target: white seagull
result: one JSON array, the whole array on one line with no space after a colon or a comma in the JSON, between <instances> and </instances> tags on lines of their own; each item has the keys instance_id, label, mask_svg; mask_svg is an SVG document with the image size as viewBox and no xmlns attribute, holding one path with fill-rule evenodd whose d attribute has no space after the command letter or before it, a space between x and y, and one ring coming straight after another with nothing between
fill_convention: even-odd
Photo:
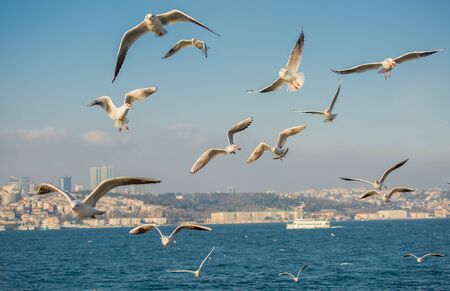
<instances>
[{"instance_id":1,"label":"white seagull","mask_svg":"<svg viewBox=\"0 0 450 291\"><path fill-rule=\"evenodd\" d=\"M246 163L251 163L259 159L266 150L269 150L276 156L272 159L277 159L282 160L286 155L289 149L290 148L283 148L286 142L288 137L292 136L302 131L306 128L306 125L299 125L301 126L292 127L284 130L279 133L277 145L274 147L270 147L267 143L262 142L256 147L248 159Z\"/></svg>"},{"instance_id":2,"label":"white seagull","mask_svg":"<svg viewBox=\"0 0 450 291\"><path fill-rule=\"evenodd\" d=\"M123 126L129 131L128 124L129 121L126 117L130 108L132 108L133 103L138 100L144 100L149 96L157 91L157 87L146 87L148 88L137 89L130 92L126 94L124 100L123 105L118 108L116 107L109 96L104 96L97 98L91 102L88 106L93 106L98 105L102 107L106 112L111 119L114 120L114 127L118 129L121 133Z\"/></svg>"},{"instance_id":3,"label":"white seagull","mask_svg":"<svg viewBox=\"0 0 450 291\"><path fill-rule=\"evenodd\" d=\"M332 122L337 116L337 114L333 114L332 111L338 96L340 92L341 85L339 83L339 85L328 107L323 111L311 111L313 110L307 111L302 111L302 113L317 114L323 115L324 117L324 122ZM296 110L295 110L293 111L300 112Z\"/></svg>"},{"instance_id":4,"label":"white seagull","mask_svg":"<svg viewBox=\"0 0 450 291\"><path fill-rule=\"evenodd\" d=\"M70 203L72 212L78 217L82 219L89 218L95 218L96 215L100 215L106 212L95 209L95 206L98 200L114 188L121 186L135 184L146 184L159 183L162 181L149 178L127 177L118 177L105 180L98 184L96 188L92 190L90 194L82 201L75 198L70 194L51 184L45 183L41 183L35 188L38 195L56 192L63 195L68 201Z\"/></svg>"},{"instance_id":5,"label":"white seagull","mask_svg":"<svg viewBox=\"0 0 450 291\"><path fill-rule=\"evenodd\" d=\"M207 57L207 51L208 47L207 47L205 42L197 39L195 38L190 39L192 40L180 40L161 58L167 58L178 52L180 50L187 47L192 46L193 46L199 49L205 57L206 59Z\"/></svg>"},{"instance_id":6,"label":"white seagull","mask_svg":"<svg viewBox=\"0 0 450 291\"><path fill-rule=\"evenodd\" d=\"M252 90L248 90L247 93L264 93L273 91L278 89L282 87L283 85L288 84L288 90L294 91L298 90L303 86L304 82L304 73L298 71L301 62L303 49L304 45L304 35L303 30L300 35L292 50L288 61L286 67L280 69L278 74L279 78L274 82L270 85L260 90L256 91Z\"/></svg>"},{"instance_id":7,"label":"white seagull","mask_svg":"<svg viewBox=\"0 0 450 291\"><path fill-rule=\"evenodd\" d=\"M240 146L234 143L234 134L244 130L250 126L254 119L250 117L237 123L230 128L227 132L228 145L225 149L213 148L209 149L200 155L193 165L190 171L191 175L195 173L201 169L212 159L218 155L235 154L236 150L241 150Z\"/></svg>"},{"instance_id":8,"label":"white seagull","mask_svg":"<svg viewBox=\"0 0 450 291\"><path fill-rule=\"evenodd\" d=\"M375 62L362 64L348 69L340 70L336 70L332 69L332 71L338 74L344 74L359 73L364 72L370 70L378 70L379 73L384 73L385 80L391 77L391 70L395 68L396 65L408 61L428 56L443 50L444 49L436 49L438 50L421 51L417 51L409 52L395 58L388 58L380 62Z\"/></svg>"},{"instance_id":9,"label":"white seagull","mask_svg":"<svg viewBox=\"0 0 450 291\"><path fill-rule=\"evenodd\" d=\"M291 277L293 281L298 282L299 282L300 277L300 273L307 267L309 266L307 265L306 265L299 269L299 270L297 274L297 276L295 276L292 274L288 272L285 272L279 273L279 276L287 276Z\"/></svg>"},{"instance_id":10,"label":"white seagull","mask_svg":"<svg viewBox=\"0 0 450 291\"><path fill-rule=\"evenodd\" d=\"M443 257L445 256L443 254L435 253L430 253L426 254L421 257L417 257L417 256L411 253L409 253L404 255L403 254L403 258L408 257L413 257L415 258L417 263L420 264L422 263L424 258L428 256Z\"/></svg>"},{"instance_id":11,"label":"white seagull","mask_svg":"<svg viewBox=\"0 0 450 291\"><path fill-rule=\"evenodd\" d=\"M391 197L396 193L412 192L417 190L415 188L399 187L395 187L388 193L381 192L378 190L371 190L364 193L359 199L364 199L374 195L376 195L385 203L389 202Z\"/></svg>"},{"instance_id":12,"label":"white seagull","mask_svg":"<svg viewBox=\"0 0 450 291\"><path fill-rule=\"evenodd\" d=\"M8 185L0 186L0 192L2 192L8 194L9 194L15 189L15 185L10 184Z\"/></svg>"},{"instance_id":13,"label":"white seagull","mask_svg":"<svg viewBox=\"0 0 450 291\"><path fill-rule=\"evenodd\" d=\"M390 173L399 168L403 166L409 159L407 159L397 164L386 170L380 178L381 179L376 180L372 182L365 180L357 178L350 178L340 177L340 179L347 181L357 181L369 184L370 185L374 188L377 189L381 189L383 185L386 189L387 188L384 184L385 179L387 178Z\"/></svg>"},{"instance_id":14,"label":"white seagull","mask_svg":"<svg viewBox=\"0 0 450 291\"><path fill-rule=\"evenodd\" d=\"M112 82L115 80L120 70L129 49L134 43L138 39L149 32L153 32L158 37L163 36L168 32L163 26L183 22L190 22L200 26L208 30L218 36L221 36L200 22L185 13L178 10L172 10L165 13L159 14L149 14L145 15L144 20L136 26L125 32L121 40L118 52L115 70Z\"/></svg>"},{"instance_id":15,"label":"white seagull","mask_svg":"<svg viewBox=\"0 0 450 291\"><path fill-rule=\"evenodd\" d=\"M162 245L165 247L170 245L171 241L175 234L184 229L202 231L212 231L212 229L208 227L194 224L187 223L179 225L175 228L169 236L164 235L161 231L157 226L156 224L145 224L137 227L128 232L134 235L145 233L154 229L158 231L161 238Z\"/></svg>"},{"instance_id":16,"label":"white seagull","mask_svg":"<svg viewBox=\"0 0 450 291\"><path fill-rule=\"evenodd\" d=\"M169 270L166 272L179 273L190 273L194 275L194 277L199 278L201 277L201 270L204 264L210 256L213 251L214 251L215 247L213 247L209 253L204 259L201 263L198 269L194 271L190 270Z\"/></svg>"}]
</instances>

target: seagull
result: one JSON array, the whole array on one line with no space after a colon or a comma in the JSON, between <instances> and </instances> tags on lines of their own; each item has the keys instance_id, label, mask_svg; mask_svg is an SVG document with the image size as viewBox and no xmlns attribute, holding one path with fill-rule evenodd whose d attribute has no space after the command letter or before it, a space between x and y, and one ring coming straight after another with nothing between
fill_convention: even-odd
<instances>
[{"instance_id":1,"label":"seagull","mask_svg":"<svg viewBox=\"0 0 450 291\"><path fill-rule=\"evenodd\" d=\"M324 122L332 122L337 116L337 114L333 114L332 111L340 91L341 86L340 83L328 107L323 111L303 111L303 113L315 114L319 114L324 116ZM299 111L295 110L293 110L297 112Z\"/></svg>"},{"instance_id":2,"label":"seagull","mask_svg":"<svg viewBox=\"0 0 450 291\"><path fill-rule=\"evenodd\" d=\"M174 235L180 231L184 229L192 230L205 231L212 231L212 229L208 227L194 224L185 223L180 225L175 228L169 236L164 235L157 226L156 224L145 224L137 227L131 230L129 233L135 235L144 233L153 230L151 229L155 229L159 232L161 239L162 245L165 247L170 245L171 242Z\"/></svg>"},{"instance_id":3,"label":"seagull","mask_svg":"<svg viewBox=\"0 0 450 291\"><path fill-rule=\"evenodd\" d=\"M279 78L274 82L270 85L260 90L256 91L252 90L248 90L247 93L264 93L273 91L281 88L284 84L288 84L288 90L294 91L298 90L303 86L304 82L304 73L298 71L302 57L302 55L304 44L304 35L303 30L300 35L292 50L288 61L285 67L279 70Z\"/></svg>"},{"instance_id":4,"label":"seagull","mask_svg":"<svg viewBox=\"0 0 450 291\"><path fill-rule=\"evenodd\" d=\"M0 186L0 192L2 192L6 194L10 194L15 188L15 185L9 184L11 185L8 185Z\"/></svg>"},{"instance_id":5,"label":"seagull","mask_svg":"<svg viewBox=\"0 0 450 291\"><path fill-rule=\"evenodd\" d=\"M168 32L163 26L183 22L191 22L204 28L218 36L221 36L203 24L185 13L178 10L173 10L160 14L150 14L145 15L144 20L136 26L125 32L122 37L117 55L115 70L112 82L115 80L120 70L129 49L134 43L138 39L148 32L153 32L158 37L163 36Z\"/></svg>"},{"instance_id":6,"label":"seagull","mask_svg":"<svg viewBox=\"0 0 450 291\"><path fill-rule=\"evenodd\" d=\"M386 170L380 178L380 179L373 182L357 178L350 178L340 177L340 179L347 181L357 181L361 182L366 183L372 186L373 188L381 190L382 186L386 188L388 188L384 185L384 181L390 173L399 168L403 166L409 159L407 159L397 164Z\"/></svg>"},{"instance_id":7,"label":"seagull","mask_svg":"<svg viewBox=\"0 0 450 291\"><path fill-rule=\"evenodd\" d=\"M228 145L226 148L222 149L217 148L213 148L209 149L200 155L198 159L195 162L190 171L191 175L195 173L204 167L210 160L218 155L235 154L236 150L241 150L240 146L234 143L234 134L244 130L250 126L253 121L252 116L239 122L235 124L227 131Z\"/></svg>"},{"instance_id":8,"label":"seagull","mask_svg":"<svg viewBox=\"0 0 450 291\"><path fill-rule=\"evenodd\" d=\"M378 70L379 73L384 73L385 81L391 77L391 70L395 68L396 65L408 61L428 56L441 51L444 49L436 49L438 50L418 51L409 52L395 58L388 58L380 62L375 62L362 64L348 69L342 70L336 70L332 69L332 71L338 74L344 74L359 73L364 72L370 70Z\"/></svg>"},{"instance_id":9,"label":"seagull","mask_svg":"<svg viewBox=\"0 0 450 291\"><path fill-rule=\"evenodd\" d=\"M270 150L276 156L272 159L277 159L282 160L286 155L289 149L289 148L283 149L288 137L292 136L302 131L306 128L306 125L299 125L301 126L292 127L284 130L279 133L277 145L274 147L270 147L267 143L262 142L256 147L248 159L246 163L251 163L259 159L266 150Z\"/></svg>"},{"instance_id":10,"label":"seagull","mask_svg":"<svg viewBox=\"0 0 450 291\"><path fill-rule=\"evenodd\" d=\"M299 270L297 274L297 276L294 276L293 274L286 272L279 273L279 276L287 276L291 277L293 281L298 282L299 282L300 277L300 273L307 267L309 266L307 265L306 265L299 269Z\"/></svg>"},{"instance_id":11,"label":"seagull","mask_svg":"<svg viewBox=\"0 0 450 291\"><path fill-rule=\"evenodd\" d=\"M148 88L137 89L130 92L125 95L124 101L122 106L118 108L116 107L109 96L103 96L95 99L87 106L92 106L97 105L101 106L106 112L111 119L114 120L114 127L118 129L121 133L123 126L129 131L128 124L129 121L126 117L130 108L132 108L133 103L138 100L143 100L149 96L157 91L157 87L146 87Z\"/></svg>"},{"instance_id":12,"label":"seagull","mask_svg":"<svg viewBox=\"0 0 450 291\"><path fill-rule=\"evenodd\" d=\"M397 193L412 192L417 190L415 188L399 187L395 187L388 193L387 194L379 191L377 190L371 190L364 193L359 199L364 199L371 196L376 195L382 199L382 201L386 203L390 201L390 199L393 195L393 194Z\"/></svg>"},{"instance_id":13,"label":"seagull","mask_svg":"<svg viewBox=\"0 0 450 291\"><path fill-rule=\"evenodd\" d=\"M422 263L424 258L428 256L443 257L445 256L443 254L435 253L430 253L426 254L421 257L417 257L417 256L411 253L409 253L404 255L403 254L403 258L408 257L414 257L416 260L418 264L420 264Z\"/></svg>"},{"instance_id":14,"label":"seagull","mask_svg":"<svg viewBox=\"0 0 450 291\"><path fill-rule=\"evenodd\" d=\"M194 46L200 50L207 59L207 51L208 47L207 47L205 42L197 39L195 38L190 39L192 40L180 40L161 58L167 58L178 52L178 51L182 49L190 46Z\"/></svg>"},{"instance_id":15,"label":"seagull","mask_svg":"<svg viewBox=\"0 0 450 291\"><path fill-rule=\"evenodd\" d=\"M201 276L201 268L202 268L204 264L210 256L213 251L214 251L215 247L213 247L209 253L204 259L201 263L198 269L194 271L190 270L169 270L166 272L179 273L191 273L195 276L193 277L200 278Z\"/></svg>"},{"instance_id":16,"label":"seagull","mask_svg":"<svg viewBox=\"0 0 450 291\"><path fill-rule=\"evenodd\" d=\"M88 218L95 218L96 215L100 215L105 213L105 211L100 211L94 208L98 200L111 190L119 186L138 184L146 184L159 183L162 181L149 178L125 177L118 177L105 180L98 184L96 188L92 190L90 194L82 201L75 198L70 194L51 184L45 183L41 183L36 188L37 195L41 195L49 193L56 192L63 195L68 201L70 203L72 212L79 218L83 219Z\"/></svg>"}]
</instances>

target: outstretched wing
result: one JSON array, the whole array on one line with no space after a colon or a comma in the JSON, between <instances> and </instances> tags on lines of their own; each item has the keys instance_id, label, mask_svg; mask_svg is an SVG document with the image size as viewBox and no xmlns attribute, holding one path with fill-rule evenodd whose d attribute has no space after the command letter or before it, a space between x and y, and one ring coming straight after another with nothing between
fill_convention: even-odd
<instances>
[{"instance_id":1,"label":"outstretched wing","mask_svg":"<svg viewBox=\"0 0 450 291\"><path fill-rule=\"evenodd\" d=\"M279 89L284 85L284 81L280 78L277 79L277 80L268 86L260 90L248 90L247 93L265 93L273 91Z\"/></svg>"},{"instance_id":2,"label":"outstretched wing","mask_svg":"<svg viewBox=\"0 0 450 291\"><path fill-rule=\"evenodd\" d=\"M282 148L285 144L288 137L292 136L300 132L306 128L306 125L299 125L301 126L292 127L284 130L279 133L278 141L277 142L277 146L278 148Z\"/></svg>"},{"instance_id":3,"label":"outstretched wing","mask_svg":"<svg viewBox=\"0 0 450 291\"><path fill-rule=\"evenodd\" d=\"M270 150L270 146L268 144L264 143L260 143L254 150L251 154L247 161L247 163L250 163L255 161L260 158L262 154L263 154L265 150Z\"/></svg>"},{"instance_id":4,"label":"outstretched wing","mask_svg":"<svg viewBox=\"0 0 450 291\"><path fill-rule=\"evenodd\" d=\"M369 184L370 185L372 185L372 183L366 180L361 179L357 178L350 178L340 177L340 179L347 181L357 181Z\"/></svg>"},{"instance_id":5,"label":"outstretched wing","mask_svg":"<svg viewBox=\"0 0 450 291\"><path fill-rule=\"evenodd\" d=\"M136 89L126 94L124 99L124 103L127 103L131 105L136 101L138 100L142 100L146 98L157 91L157 88L155 87L148 87L146 88Z\"/></svg>"},{"instance_id":6,"label":"outstretched wing","mask_svg":"<svg viewBox=\"0 0 450 291\"><path fill-rule=\"evenodd\" d=\"M381 177L379 181L381 183L385 182L384 181L390 173L399 168L403 166L409 159L407 159L393 166L385 171Z\"/></svg>"},{"instance_id":7,"label":"outstretched wing","mask_svg":"<svg viewBox=\"0 0 450 291\"><path fill-rule=\"evenodd\" d=\"M226 151L223 149L217 149L213 148L204 152L196 161L192 167L190 171L191 175L195 173L201 169L213 158L218 155L225 155Z\"/></svg>"},{"instance_id":8,"label":"outstretched wing","mask_svg":"<svg viewBox=\"0 0 450 291\"><path fill-rule=\"evenodd\" d=\"M254 118L250 117L235 124L229 129L227 133L228 141L229 145L235 144L233 138L234 134L243 130L244 130L250 126L253 121L253 119Z\"/></svg>"},{"instance_id":9,"label":"outstretched wing","mask_svg":"<svg viewBox=\"0 0 450 291\"><path fill-rule=\"evenodd\" d=\"M296 73L297 72L301 62L303 49L304 45L304 36L303 29L290 54L289 60L288 61L286 67L287 70L292 73Z\"/></svg>"},{"instance_id":10,"label":"outstretched wing","mask_svg":"<svg viewBox=\"0 0 450 291\"><path fill-rule=\"evenodd\" d=\"M196 271L188 270L167 270L167 272L176 273L190 273L194 274L195 272Z\"/></svg>"},{"instance_id":11,"label":"outstretched wing","mask_svg":"<svg viewBox=\"0 0 450 291\"><path fill-rule=\"evenodd\" d=\"M303 270L310 265L306 265L302 267L298 272L297 277L298 277Z\"/></svg>"},{"instance_id":12,"label":"outstretched wing","mask_svg":"<svg viewBox=\"0 0 450 291\"><path fill-rule=\"evenodd\" d=\"M165 13L160 14L156 15L163 25L167 25L174 24L178 22L190 22L198 25L204 28L218 36L221 36L200 22L185 13L182 12L178 10L172 10Z\"/></svg>"},{"instance_id":13,"label":"outstretched wing","mask_svg":"<svg viewBox=\"0 0 450 291\"><path fill-rule=\"evenodd\" d=\"M129 185L134 184L146 184L159 183L162 181L155 179L150 178L128 177L116 177L118 178L113 178L102 181L91 193L88 197L84 199L84 203L91 206L95 206L96 202L103 196L111 190L119 186Z\"/></svg>"},{"instance_id":14,"label":"outstretched wing","mask_svg":"<svg viewBox=\"0 0 450 291\"><path fill-rule=\"evenodd\" d=\"M280 275L278 276L288 276L292 278L294 280L297 278L292 274L287 272L283 272L278 274Z\"/></svg>"},{"instance_id":15,"label":"outstretched wing","mask_svg":"<svg viewBox=\"0 0 450 291\"><path fill-rule=\"evenodd\" d=\"M396 193L413 192L417 190L415 188L401 187L395 187L395 189L394 187L388 195L388 198L392 197L392 195L394 195Z\"/></svg>"},{"instance_id":16,"label":"outstretched wing","mask_svg":"<svg viewBox=\"0 0 450 291\"><path fill-rule=\"evenodd\" d=\"M55 186L51 184L45 183L40 183L36 188L36 193L39 195L56 192L63 195L69 202L69 203L75 200L75 198L70 194Z\"/></svg>"},{"instance_id":17,"label":"outstretched wing","mask_svg":"<svg viewBox=\"0 0 450 291\"><path fill-rule=\"evenodd\" d=\"M167 58L171 56L176 53L183 48L187 47L192 45L192 41L188 40L179 40L163 57L163 58Z\"/></svg>"},{"instance_id":18,"label":"outstretched wing","mask_svg":"<svg viewBox=\"0 0 450 291\"><path fill-rule=\"evenodd\" d=\"M444 257L444 255L439 253L429 253L427 254L423 256L422 255L422 259L428 256L443 257Z\"/></svg>"},{"instance_id":19,"label":"outstretched wing","mask_svg":"<svg viewBox=\"0 0 450 291\"><path fill-rule=\"evenodd\" d=\"M413 257L417 259L417 256L411 253L406 253L408 254L403 255L403 258L408 257Z\"/></svg>"},{"instance_id":20,"label":"outstretched wing","mask_svg":"<svg viewBox=\"0 0 450 291\"><path fill-rule=\"evenodd\" d=\"M398 64L408 61L412 60L417 59L431 55L438 52L442 51L442 49L436 49L438 50L420 51L415 51L406 53L400 56L395 58L394 61Z\"/></svg>"},{"instance_id":21,"label":"outstretched wing","mask_svg":"<svg viewBox=\"0 0 450 291\"><path fill-rule=\"evenodd\" d=\"M364 199L371 196L376 195L380 196L380 197L382 196L380 192L376 190L372 190L365 192L361 197L360 195L359 199Z\"/></svg>"},{"instance_id":22,"label":"outstretched wing","mask_svg":"<svg viewBox=\"0 0 450 291\"><path fill-rule=\"evenodd\" d=\"M147 26L143 20L141 23L127 31L122 37L117 55L115 70L112 82L115 80L119 72L126 57L127 53L129 49L134 43L138 39L142 36L149 31Z\"/></svg>"},{"instance_id":23,"label":"outstretched wing","mask_svg":"<svg viewBox=\"0 0 450 291\"><path fill-rule=\"evenodd\" d=\"M97 98L92 101L87 105L89 106L93 106L98 105L102 107L106 112L111 119L114 119L116 114L117 108L114 104L109 96L103 96L98 98Z\"/></svg>"},{"instance_id":24,"label":"outstretched wing","mask_svg":"<svg viewBox=\"0 0 450 291\"><path fill-rule=\"evenodd\" d=\"M303 113L313 114L324 115L324 112L320 111L308 110L310 111L300 111Z\"/></svg>"},{"instance_id":25,"label":"outstretched wing","mask_svg":"<svg viewBox=\"0 0 450 291\"><path fill-rule=\"evenodd\" d=\"M329 105L327 109L328 112L332 112L334 106L338 96L340 92L341 86L340 82L339 85Z\"/></svg>"},{"instance_id":26,"label":"outstretched wing","mask_svg":"<svg viewBox=\"0 0 450 291\"><path fill-rule=\"evenodd\" d=\"M191 224L185 223L187 224L182 224L176 227L172 232L169 237L173 237L175 234L184 229L194 230L201 231L212 231L212 229L208 227L200 225L195 224Z\"/></svg>"},{"instance_id":27,"label":"outstretched wing","mask_svg":"<svg viewBox=\"0 0 450 291\"><path fill-rule=\"evenodd\" d=\"M209 253L204 259L201 263L198 269L198 271L200 271L205 263L212 253L214 251L215 247L213 247Z\"/></svg>"},{"instance_id":28,"label":"outstretched wing","mask_svg":"<svg viewBox=\"0 0 450 291\"><path fill-rule=\"evenodd\" d=\"M379 69L382 65L382 63L380 62L372 62L374 63L369 63L363 64L347 69L342 70L338 70L332 69L332 71L338 74L343 74L360 73L371 70L375 70Z\"/></svg>"},{"instance_id":29,"label":"outstretched wing","mask_svg":"<svg viewBox=\"0 0 450 291\"><path fill-rule=\"evenodd\" d=\"M146 224L136 227L129 231L129 235L130 234L136 235L145 233L154 229L156 229L162 237L162 234L160 230L159 229L156 224Z\"/></svg>"}]
</instances>

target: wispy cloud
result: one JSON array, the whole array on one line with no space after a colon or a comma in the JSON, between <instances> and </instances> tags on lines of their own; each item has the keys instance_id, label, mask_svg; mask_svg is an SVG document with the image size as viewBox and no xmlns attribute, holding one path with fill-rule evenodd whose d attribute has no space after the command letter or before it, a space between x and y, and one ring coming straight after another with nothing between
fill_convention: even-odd
<instances>
[{"instance_id":1,"label":"wispy cloud","mask_svg":"<svg viewBox=\"0 0 450 291\"><path fill-rule=\"evenodd\" d=\"M93 130L95 131L89 131L84 133L82 136L83 141L88 144L93 145L100 145L111 144L114 140L114 138L110 135L103 131L97 130Z\"/></svg>"},{"instance_id":2,"label":"wispy cloud","mask_svg":"<svg viewBox=\"0 0 450 291\"><path fill-rule=\"evenodd\" d=\"M20 129L13 131L8 131L2 135L17 136L27 140L36 140L43 141L58 142L62 140L66 135L66 129L59 129L51 127L45 127L47 128L35 129Z\"/></svg>"},{"instance_id":3,"label":"wispy cloud","mask_svg":"<svg viewBox=\"0 0 450 291\"><path fill-rule=\"evenodd\" d=\"M207 143L208 141L204 132L195 127L193 124L187 123L175 123L168 126L167 129L172 133L174 137L179 139L188 140L192 143L196 145L201 145Z\"/></svg>"}]
</instances>

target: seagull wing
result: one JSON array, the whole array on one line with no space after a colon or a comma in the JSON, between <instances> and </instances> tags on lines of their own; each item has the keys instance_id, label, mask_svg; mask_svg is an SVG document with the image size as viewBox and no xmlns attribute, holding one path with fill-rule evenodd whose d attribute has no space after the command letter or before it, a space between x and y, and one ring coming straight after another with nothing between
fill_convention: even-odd
<instances>
[{"instance_id":1,"label":"seagull wing","mask_svg":"<svg viewBox=\"0 0 450 291\"><path fill-rule=\"evenodd\" d=\"M254 150L251 154L247 161L247 163L250 163L255 161L260 158L262 154L263 154L265 150L270 150L270 146L265 143L260 143Z\"/></svg>"},{"instance_id":2,"label":"seagull wing","mask_svg":"<svg viewBox=\"0 0 450 291\"><path fill-rule=\"evenodd\" d=\"M213 247L209 253L204 259L201 263L198 269L198 271L200 271L205 263L212 253L214 251L215 247Z\"/></svg>"},{"instance_id":3,"label":"seagull wing","mask_svg":"<svg viewBox=\"0 0 450 291\"><path fill-rule=\"evenodd\" d=\"M369 181L357 178L350 178L340 177L340 179L347 181L357 181L365 183L372 185L372 182L369 182Z\"/></svg>"},{"instance_id":4,"label":"seagull wing","mask_svg":"<svg viewBox=\"0 0 450 291\"><path fill-rule=\"evenodd\" d=\"M135 184L145 184L160 183L161 181L156 179L146 178L124 177L116 177L118 178L113 178L102 181L90 194L87 198L84 199L83 203L94 207L97 201L103 196L111 190L119 186Z\"/></svg>"},{"instance_id":5,"label":"seagull wing","mask_svg":"<svg viewBox=\"0 0 450 291\"><path fill-rule=\"evenodd\" d=\"M141 23L124 33L122 37L117 55L115 70L112 82L115 80L119 72L126 57L127 53L129 49L134 43L138 39L148 32L149 30L147 26L143 20Z\"/></svg>"},{"instance_id":6,"label":"seagull wing","mask_svg":"<svg viewBox=\"0 0 450 291\"><path fill-rule=\"evenodd\" d=\"M439 253L427 253L429 254L425 254L423 257L422 255L422 259L428 256L443 257L444 257L444 255Z\"/></svg>"},{"instance_id":7,"label":"seagull wing","mask_svg":"<svg viewBox=\"0 0 450 291\"><path fill-rule=\"evenodd\" d=\"M334 106L338 96L340 92L341 87L340 83L329 105L327 109L328 112L332 112Z\"/></svg>"},{"instance_id":8,"label":"seagull wing","mask_svg":"<svg viewBox=\"0 0 450 291\"><path fill-rule=\"evenodd\" d=\"M142 234L152 230L155 229L159 232L160 236L164 236L163 235L159 229L156 224L146 224L136 227L129 231L129 234L137 235L138 234Z\"/></svg>"},{"instance_id":9,"label":"seagull wing","mask_svg":"<svg viewBox=\"0 0 450 291\"><path fill-rule=\"evenodd\" d=\"M294 280L297 278L292 274L287 272L283 272L278 274L280 275L278 276L288 276L292 278Z\"/></svg>"},{"instance_id":10,"label":"seagull wing","mask_svg":"<svg viewBox=\"0 0 450 291\"><path fill-rule=\"evenodd\" d=\"M412 60L417 59L431 55L438 52L442 50L443 49L436 49L438 50L421 51L417 51L409 52L395 58L394 61L398 64L408 61Z\"/></svg>"},{"instance_id":11,"label":"seagull wing","mask_svg":"<svg viewBox=\"0 0 450 291\"><path fill-rule=\"evenodd\" d=\"M342 74L361 73L370 70L375 70L379 69L382 65L382 63L380 62L374 62L372 63L368 63L359 65L348 69L340 70L336 70L332 69L332 71L338 74Z\"/></svg>"},{"instance_id":12,"label":"seagull wing","mask_svg":"<svg viewBox=\"0 0 450 291\"><path fill-rule=\"evenodd\" d=\"M182 12L178 10L172 10L165 13L159 14L157 16L163 25L167 25L174 24L178 22L191 22L200 26L204 28L218 36L221 36L200 22L185 13Z\"/></svg>"},{"instance_id":13,"label":"seagull wing","mask_svg":"<svg viewBox=\"0 0 450 291\"><path fill-rule=\"evenodd\" d=\"M396 193L413 192L417 190L415 188L399 187L395 187L395 189L394 187L388 195L388 198L392 197L395 193Z\"/></svg>"},{"instance_id":14,"label":"seagull wing","mask_svg":"<svg viewBox=\"0 0 450 291\"><path fill-rule=\"evenodd\" d=\"M8 194L12 192L14 190L15 186L16 185L4 185L6 186L1 186L0 189L0 191L4 192Z\"/></svg>"},{"instance_id":15,"label":"seagull wing","mask_svg":"<svg viewBox=\"0 0 450 291\"><path fill-rule=\"evenodd\" d=\"M247 93L265 93L270 92L276 90L280 88L284 85L285 82L280 78L277 79L277 80L268 86L260 90L248 90Z\"/></svg>"},{"instance_id":16,"label":"seagull wing","mask_svg":"<svg viewBox=\"0 0 450 291\"><path fill-rule=\"evenodd\" d=\"M169 237L173 237L175 234L184 229L194 230L201 231L212 231L212 229L208 227L200 225L195 224L191 224L185 223L187 224L182 224L176 227L172 232Z\"/></svg>"},{"instance_id":17,"label":"seagull wing","mask_svg":"<svg viewBox=\"0 0 450 291\"><path fill-rule=\"evenodd\" d=\"M167 270L167 272L176 273L190 273L194 274L195 272L196 271L188 270Z\"/></svg>"},{"instance_id":18,"label":"seagull wing","mask_svg":"<svg viewBox=\"0 0 450 291\"><path fill-rule=\"evenodd\" d=\"M179 40L164 56L163 58L167 58L171 56L176 53L183 48L187 47L192 45L192 41L188 40Z\"/></svg>"},{"instance_id":19,"label":"seagull wing","mask_svg":"<svg viewBox=\"0 0 450 291\"><path fill-rule=\"evenodd\" d=\"M103 96L98 98L97 98L92 101L87 105L89 106L93 106L98 105L102 107L106 112L111 119L114 119L116 114L117 108L114 104L109 96Z\"/></svg>"},{"instance_id":20,"label":"seagull wing","mask_svg":"<svg viewBox=\"0 0 450 291\"><path fill-rule=\"evenodd\" d=\"M235 124L229 129L227 133L228 141L229 145L235 144L233 138L234 134L243 130L244 130L250 126L253 121L253 119L254 118L250 117Z\"/></svg>"},{"instance_id":21,"label":"seagull wing","mask_svg":"<svg viewBox=\"0 0 450 291\"><path fill-rule=\"evenodd\" d=\"M403 255L403 258L408 257L413 257L417 259L417 256L411 253L410 253Z\"/></svg>"},{"instance_id":22,"label":"seagull wing","mask_svg":"<svg viewBox=\"0 0 450 291\"><path fill-rule=\"evenodd\" d=\"M286 68L289 72L295 73L297 72L301 62L303 49L304 45L304 36L303 29L302 31L290 54L290 55Z\"/></svg>"},{"instance_id":23,"label":"seagull wing","mask_svg":"<svg viewBox=\"0 0 450 291\"><path fill-rule=\"evenodd\" d=\"M382 196L380 192L376 190L372 190L365 192L361 197L360 195L359 199L363 199L374 195L377 195L381 197Z\"/></svg>"},{"instance_id":24,"label":"seagull wing","mask_svg":"<svg viewBox=\"0 0 450 291\"><path fill-rule=\"evenodd\" d=\"M300 273L307 267L309 266L307 265L303 266L298 272L297 277L299 277Z\"/></svg>"},{"instance_id":25,"label":"seagull wing","mask_svg":"<svg viewBox=\"0 0 450 291\"><path fill-rule=\"evenodd\" d=\"M76 200L72 195L55 186L51 184L45 183L40 183L36 188L36 193L39 195L41 195L49 193L56 192L63 195L69 202Z\"/></svg>"},{"instance_id":26,"label":"seagull wing","mask_svg":"<svg viewBox=\"0 0 450 291\"><path fill-rule=\"evenodd\" d=\"M201 169L213 158L218 155L225 155L226 151L223 149L217 149L213 148L204 152L196 161L192 167L190 171L191 175L195 173Z\"/></svg>"},{"instance_id":27,"label":"seagull wing","mask_svg":"<svg viewBox=\"0 0 450 291\"><path fill-rule=\"evenodd\" d=\"M308 110L310 111L302 111L302 113L315 114L324 115L324 112L320 111Z\"/></svg>"},{"instance_id":28,"label":"seagull wing","mask_svg":"<svg viewBox=\"0 0 450 291\"><path fill-rule=\"evenodd\" d=\"M385 182L384 181L390 173L399 168L403 166L409 159L407 159L393 166L385 171L381 177L379 181L381 183Z\"/></svg>"},{"instance_id":29,"label":"seagull wing","mask_svg":"<svg viewBox=\"0 0 450 291\"><path fill-rule=\"evenodd\" d=\"M126 94L124 99L124 103L127 103L131 105L136 101L139 100L143 100L149 96L157 91L157 88L155 87L148 87L146 88L136 89Z\"/></svg>"},{"instance_id":30,"label":"seagull wing","mask_svg":"<svg viewBox=\"0 0 450 291\"><path fill-rule=\"evenodd\" d=\"M301 125L299 126L293 127L286 129L279 133L279 135L277 143L277 147L281 148L285 145L287 138L296 134L300 132L306 128L306 125Z\"/></svg>"}]
</instances>

